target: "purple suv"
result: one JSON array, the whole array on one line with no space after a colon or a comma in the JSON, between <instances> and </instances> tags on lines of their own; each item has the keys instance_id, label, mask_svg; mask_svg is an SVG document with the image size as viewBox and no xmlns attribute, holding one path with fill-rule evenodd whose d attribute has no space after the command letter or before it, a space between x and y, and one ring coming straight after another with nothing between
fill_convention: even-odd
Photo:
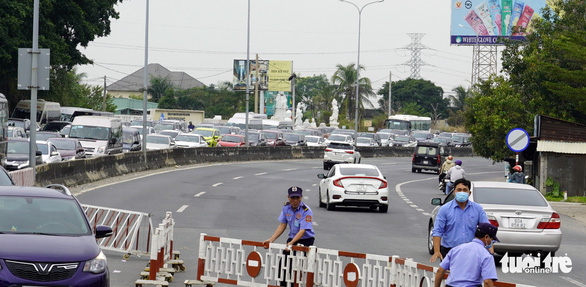
<instances>
[{"instance_id":1,"label":"purple suv","mask_svg":"<svg viewBox=\"0 0 586 287\"><path fill-rule=\"evenodd\" d=\"M38 286L109 286L109 273L105 256L95 240L112 235L112 229L105 226L96 226L94 231L90 225L84 212L76 198L64 187L43 188L15 186L2 186L0 190L0 287L33 285Z\"/></svg>"}]
</instances>

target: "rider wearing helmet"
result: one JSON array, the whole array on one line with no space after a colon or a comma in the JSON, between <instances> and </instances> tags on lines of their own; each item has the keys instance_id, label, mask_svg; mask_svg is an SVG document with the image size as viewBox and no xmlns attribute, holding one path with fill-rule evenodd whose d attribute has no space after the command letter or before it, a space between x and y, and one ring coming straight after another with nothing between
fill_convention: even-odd
<instances>
[{"instance_id":1,"label":"rider wearing helmet","mask_svg":"<svg viewBox=\"0 0 586 287\"><path fill-rule=\"evenodd\" d=\"M443 181L445 177L448 170L455 165L453 161L453 156L451 155L449 155L446 159L442 165L440 169L438 180L440 189L443 190Z\"/></svg>"},{"instance_id":2,"label":"rider wearing helmet","mask_svg":"<svg viewBox=\"0 0 586 287\"><path fill-rule=\"evenodd\" d=\"M463 168L461 167L462 163L462 161L460 160L456 160L455 162L455 166L454 166L447 171L446 175L450 180L447 185L446 193L450 192L454 182L459 179L461 178L465 178L465 172Z\"/></svg>"},{"instance_id":3,"label":"rider wearing helmet","mask_svg":"<svg viewBox=\"0 0 586 287\"><path fill-rule=\"evenodd\" d=\"M523 174L522 169L522 168L520 165L516 165L512 168L515 172L511 175L510 180L510 182L515 183L519 183L526 184L524 172Z\"/></svg>"}]
</instances>

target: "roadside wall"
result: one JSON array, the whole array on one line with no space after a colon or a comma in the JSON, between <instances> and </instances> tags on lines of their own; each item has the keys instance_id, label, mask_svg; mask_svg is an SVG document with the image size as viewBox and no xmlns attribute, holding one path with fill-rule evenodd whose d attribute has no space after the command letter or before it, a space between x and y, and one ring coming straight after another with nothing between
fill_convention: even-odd
<instances>
[{"instance_id":1,"label":"roadside wall","mask_svg":"<svg viewBox=\"0 0 586 287\"><path fill-rule=\"evenodd\" d=\"M157 169L167 167L204 163L225 162L234 162L260 160L305 159L323 159L324 147L318 147L221 147L205 148L194 148L148 151L146 164L142 152L132 152L107 156L41 165L36 167L36 186L43 186L50 184L63 184L67 186L77 185L134 172ZM410 157L413 153L413 148L391 147L364 147L359 149L363 157L367 158L378 157ZM472 148L452 148L452 154L456 157L464 157L473 156Z\"/></svg>"},{"instance_id":2,"label":"roadside wall","mask_svg":"<svg viewBox=\"0 0 586 287\"><path fill-rule=\"evenodd\" d=\"M538 177L540 177L538 189L544 194L552 190L547 187L545 183L549 176L550 177L560 184L560 192L567 191L567 196L586 196L586 168L586 155L565 154L557 153L543 152L540 157Z\"/></svg>"}]
</instances>

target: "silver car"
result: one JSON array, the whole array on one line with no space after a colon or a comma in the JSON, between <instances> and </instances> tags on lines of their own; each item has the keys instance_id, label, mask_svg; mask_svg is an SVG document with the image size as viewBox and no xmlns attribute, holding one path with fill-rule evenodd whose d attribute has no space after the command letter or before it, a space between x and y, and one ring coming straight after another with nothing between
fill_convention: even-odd
<instances>
[{"instance_id":1,"label":"silver car","mask_svg":"<svg viewBox=\"0 0 586 287\"><path fill-rule=\"evenodd\" d=\"M472 185L472 192L469 199L481 205L485 211L490 222L494 225L499 227L497 235L500 241L494 244L495 253L503 254L507 252L514 254L545 252L551 252L551 256L555 256L555 252L559 249L562 237L562 232L560 228L561 222L560 216L551 206L539 191L530 185L513 183L481 181L474 181ZM441 206L437 206L431 214L428 227L428 251L433 255L433 247L432 232L436 216ZM430 202L434 205L442 205L454 199L453 192L448 194L443 204L440 198L435 198Z\"/></svg>"},{"instance_id":2,"label":"silver car","mask_svg":"<svg viewBox=\"0 0 586 287\"><path fill-rule=\"evenodd\" d=\"M333 166L338 163L361 163L361 154L357 151L352 143L344 142L338 142L334 141L329 143L324 152L324 159L323 166L324 170L329 170Z\"/></svg>"}]
</instances>

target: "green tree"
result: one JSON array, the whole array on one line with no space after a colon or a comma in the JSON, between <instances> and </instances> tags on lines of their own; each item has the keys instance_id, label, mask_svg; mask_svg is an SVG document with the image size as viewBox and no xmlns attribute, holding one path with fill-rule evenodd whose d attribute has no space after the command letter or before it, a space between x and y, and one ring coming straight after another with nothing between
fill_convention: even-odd
<instances>
[{"instance_id":1,"label":"green tree","mask_svg":"<svg viewBox=\"0 0 586 287\"><path fill-rule=\"evenodd\" d=\"M168 95L169 93L173 94L174 88L171 82L168 77L151 77L150 81L150 85L148 89L148 93L149 93L153 102L159 102L159 101L162 97Z\"/></svg>"},{"instance_id":2,"label":"green tree","mask_svg":"<svg viewBox=\"0 0 586 287\"><path fill-rule=\"evenodd\" d=\"M324 105L324 101L328 98L333 98L334 94L330 84L326 75L322 74L308 77L297 77L295 88L296 94L296 103L303 102L307 107L307 111L304 116L304 118L317 118L318 111L322 112L326 110L327 106ZM318 119L315 119L321 122L325 122Z\"/></svg>"},{"instance_id":3,"label":"green tree","mask_svg":"<svg viewBox=\"0 0 586 287\"><path fill-rule=\"evenodd\" d=\"M392 108L395 114L409 114L421 116L431 116L436 115L440 118L448 118L448 110L449 100L443 98L443 89L437 86L428 80L407 78L407 79L398 81L391 83L392 93ZM388 111L388 81L383 86L377 93L383 97L379 101L380 106L385 107Z\"/></svg>"},{"instance_id":4,"label":"green tree","mask_svg":"<svg viewBox=\"0 0 586 287\"><path fill-rule=\"evenodd\" d=\"M109 36L111 19L118 19L119 15L114 8L116 4L122 0L83 1L69 0L54 1L50 0L40 0L39 27L39 47L51 49L51 65L54 70L61 69L68 72L76 65L92 63L77 47L85 47L97 37ZM0 68L0 91L4 93L12 106L21 99L28 98L29 91L18 91L16 86L18 65L18 48L32 47L33 13L33 1L11 0L1 0L0 5ZM55 78L51 77L51 88L59 76L67 76L67 73L54 73ZM38 97L48 96L40 93Z\"/></svg>"},{"instance_id":5,"label":"green tree","mask_svg":"<svg viewBox=\"0 0 586 287\"><path fill-rule=\"evenodd\" d=\"M353 118L355 108L356 92L356 82L357 76L355 64L350 64L346 66L339 64L336 67L337 69L332 78L332 82L337 88L337 97L342 98L342 110L345 110L346 119ZM359 114L359 122L366 104L373 107L371 99L374 94L370 79L362 76L359 80L359 92L360 94L358 98ZM360 70L364 70L364 66L360 66Z\"/></svg>"}]
</instances>

